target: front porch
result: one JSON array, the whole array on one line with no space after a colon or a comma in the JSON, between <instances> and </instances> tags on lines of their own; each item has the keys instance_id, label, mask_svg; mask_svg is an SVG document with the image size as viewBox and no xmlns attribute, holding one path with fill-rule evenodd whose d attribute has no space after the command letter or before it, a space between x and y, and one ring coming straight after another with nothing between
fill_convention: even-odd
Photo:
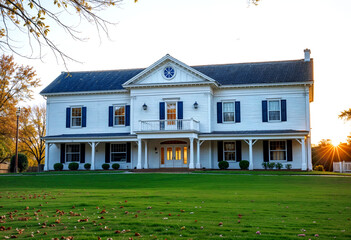
<instances>
[{"instance_id":1,"label":"front porch","mask_svg":"<svg viewBox=\"0 0 351 240\"><path fill-rule=\"evenodd\" d=\"M55 163L61 162L67 171L69 163L75 161L80 163L79 169L84 169L84 163L90 163L92 170L102 169L102 164L107 163L111 165L118 162L121 169L218 169L218 161L225 160L229 162L229 169L240 169L239 164L241 160L249 160L249 170L262 169L262 162L272 162L292 165L292 169L312 170L309 147L310 141L305 135L297 132L283 135L278 133L250 135L246 136L242 133L229 134L217 133L205 134L168 132L170 133L146 133L133 135L96 136L74 136L46 137L46 155L45 170L52 170ZM76 150L72 150L73 145Z\"/></svg>"}]
</instances>

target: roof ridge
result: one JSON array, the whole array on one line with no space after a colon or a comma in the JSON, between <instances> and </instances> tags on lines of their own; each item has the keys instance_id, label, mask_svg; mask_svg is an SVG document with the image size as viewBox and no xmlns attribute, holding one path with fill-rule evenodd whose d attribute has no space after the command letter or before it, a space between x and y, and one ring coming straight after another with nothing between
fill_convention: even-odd
<instances>
[{"instance_id":1,"label":"roof ridge","mask_svg":"<svg viewBox=\"0 0 351 240\"><path fill-rule=\"evenodd\" d=\"M198 65L193 65L189 67L195 67L212 66L217 66L234 65L251 64L273 64L277 63L294 62L304 62L304 59L297 59L293 60L283 60L269 61L253 62L249 62L231 63L226 63L220 64L222 63L216 64ZM312 61L313 61L312 57L311 60Z\"/></svg>"}]
</instances>

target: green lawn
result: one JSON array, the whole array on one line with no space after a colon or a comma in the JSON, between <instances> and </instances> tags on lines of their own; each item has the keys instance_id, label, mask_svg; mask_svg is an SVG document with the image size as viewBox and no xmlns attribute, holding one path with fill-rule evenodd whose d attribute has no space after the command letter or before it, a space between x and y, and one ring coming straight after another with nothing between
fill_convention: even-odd
<instances>
[{"instance_id":1,"label":"green lawn","mask_svg":"<svg viewBox=\"0 0 351 240\"><path fill-rule=\"evenodd\" d=\"M0 176L1 185L0 190L0 226L13 229L0 232L0 239L13 236L24 239L48 239L72 236L76 239L130 239L293 239L351 239L351 177L329 176L287 176L188 174L74 174L76 175ZM16 228L25 230L19 235ZM307 237L297 237L304 233ZM115 233L118 229L122 233Z\"/></svg>"}]
</instances>

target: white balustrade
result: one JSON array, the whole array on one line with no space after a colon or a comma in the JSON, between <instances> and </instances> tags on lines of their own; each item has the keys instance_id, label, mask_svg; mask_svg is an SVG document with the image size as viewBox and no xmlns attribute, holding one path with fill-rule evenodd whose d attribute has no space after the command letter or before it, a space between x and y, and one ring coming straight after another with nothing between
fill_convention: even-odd
<instances>
[{"instance_id":1,"label":"white balustrade","mask_svg":"<svg viewBox=\"0 0 351 240\"><path fill-rule=\"evenodd\" d=\"M198 132L200 130L199 121L192 119L182 119L180 120L140 120L140 131L150 132L161 131L180 131L178 132L185 131L196 131Z\"/></svg>"}]
</instances>

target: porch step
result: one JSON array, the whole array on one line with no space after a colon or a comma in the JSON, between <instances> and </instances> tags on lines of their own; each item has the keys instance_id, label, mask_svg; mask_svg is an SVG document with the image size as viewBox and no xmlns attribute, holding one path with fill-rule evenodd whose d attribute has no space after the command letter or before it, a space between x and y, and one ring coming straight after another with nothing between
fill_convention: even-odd
<instances>
[{"instance_id":1,"label":"porch step","mask_svg":"<svg viewBox=\"0 0 351 240\"><path fill-rule=\"evenodd\" d=\"M159 169L133 169L129 171L132 172L150 172L154 173L163 172L172 172L170 173L179 172L189 172L194 171L188 168L161 168Z\"/></svg>"}]
</instances>

